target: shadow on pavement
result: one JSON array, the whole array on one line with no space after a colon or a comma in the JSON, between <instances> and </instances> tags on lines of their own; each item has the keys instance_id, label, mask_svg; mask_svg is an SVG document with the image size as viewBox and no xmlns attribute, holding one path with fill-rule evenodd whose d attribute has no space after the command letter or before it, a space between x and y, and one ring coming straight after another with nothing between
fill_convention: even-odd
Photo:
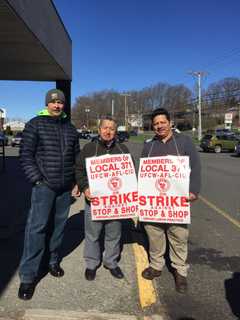
<instances>
[{"instance_id":1,"label":"shadow on pavement","mask_svg":"<svg viewBox=\"0 0 240 320\"><path fill-rule=\"evenodd\" d=\"M240 262L240 257L238 256L223 256L223 255L222 251L211 248L200 247L192 249L191 254L189 258L189 261L191 265L204 265L208 266L212 269L219 271L229 271L233 272L239 268ZM194 245L193 244L190 240L189 243L190 245Z\"/></svg>"},{"instance_id":2,"label":"shadow on pavement","mask_svg":"<svg viewBox=\"0 0 240 320\"><path fill-rule=\"evenodd\" d=\"M6 157L6 167L4 171L0 172L0 262L1 260L0 269L0 297L8 284L15 273L18 267L22 252L22 248L24 232L31 192L31 186L26 181L19 165L18 157L14 156L10 157Z\"/></svg>"},{"instance_id":3,"label":"shadow on pavement","mask_svg":"<svg viewBox=\"0 0 240 320\"><path fill-rule=\"evenodd\" d=\"M84 211L80 211L79 213L75 214L68 218L65 228L64 232L64 236L61 253L62 258L68 255L73 251L80 245L84 238Z\"/></svg>"},{"instance_id":4,"label":"shadow on pavement","mask_svg":"<svg viewBox=\"0 0 240 320\"><path fill-rule=\"evenodd\" d=\"M84 239L84 210L78 213L71 216L68 220L66 225L63 243L61 253L62 258L68 255L78 247ZM121 259L121 254L124 249L124 245L133 243L137 243L144 246L146 249L148 246L147 239L145 233L143 229L136 228L133 220L131 219L121 220L122 224L122 232L120 254L118 261L122 260ZM101 261L99 265L103 264L102 263L102 257L104 250L104 244L105 230L104 225L99 239L100 244L101 256Z\"/></svg>"},{"instance_id":5,"label":"shadow on pavement","mask_svg":"<svg viewBox=\"0 0 240 320\"><path fill-rule=\"evenodd\" d=\"M224 284L225 286L225 291L226 299L228 302L231 308L233 314L240 319L240 306L239 302L240 282L240 272L234 272L232 276L232 278L225 280Z\"/></svg>"}]
</instances>

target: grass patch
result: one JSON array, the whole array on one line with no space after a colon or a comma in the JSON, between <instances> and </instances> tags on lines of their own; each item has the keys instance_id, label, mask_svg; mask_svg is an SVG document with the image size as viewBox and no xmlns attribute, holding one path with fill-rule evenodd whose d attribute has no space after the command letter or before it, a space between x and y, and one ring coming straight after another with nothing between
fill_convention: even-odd
<instances>
[{"instance_id":1,"label":"grass patch","mask_svg":"<svg viewBox=\"0 0 240 320\"><path fill-rule=\"evenodd\" d=\"M142 143L147 139L149 139L153 137L155 135L152 132L148 133L140 134L136 136L130 136L130 137L129 141L132 142Z\"/></svg>"},{"instance_id":2,"label":"grass patch","mask_svg":"<svg viewBox=\"0 0 240 320\"><path fill-rule=\"evenodd\" d=\"M147 139L151 139L154 135L154 133L150 131L151 132L145 132L147 133L140 134L136 136L130 136L130 137L129 141L132 142L141 143L145 143L143 142ZM194 143L194 144L198 145L199 143L199 142L196 136L194 137L190 131L189 132L186 131L182 132L182 133L191 137Z\"/></svg>"}]
</instances>

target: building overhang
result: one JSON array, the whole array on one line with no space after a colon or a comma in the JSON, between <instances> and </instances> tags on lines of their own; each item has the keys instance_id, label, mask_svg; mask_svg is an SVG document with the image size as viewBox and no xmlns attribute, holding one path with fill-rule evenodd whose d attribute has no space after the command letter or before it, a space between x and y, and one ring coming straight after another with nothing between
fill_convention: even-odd
<instances>
[{"instance_id":1,"label":"building overhang","mask_svg":"<svg viewBox=\"0 0 240 320\"><path fill-rule=\"evenodd\" d=\"M41 81L51 81L64 80L71 81L72 77L72 42L60 18L52 1L50 0L0 0L0 80L18 80Z\"/></svg>"}]
</instances>

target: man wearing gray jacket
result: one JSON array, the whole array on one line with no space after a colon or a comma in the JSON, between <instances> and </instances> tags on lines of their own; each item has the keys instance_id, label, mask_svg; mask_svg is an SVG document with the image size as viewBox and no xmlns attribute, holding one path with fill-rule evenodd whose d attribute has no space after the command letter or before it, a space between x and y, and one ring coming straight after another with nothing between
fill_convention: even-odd
<instances>
[{"instance_id":1,"label":"man wearing gray jacket","mask_svg":"<svg viewBox=\"0 0 240 320\"><path fill-rule=\"evenodd\" d=\"M93 141L85 145L76 162L76 179L80 191L84 193L86 202L84 219L85 229L85 238L84 257L86 264L85 277L88 281L92 281L95 279L97 270L101 262L101 257L100 236L103 230L105 231L104 240L103 266L109 270L112 276L118 279L122 279L124 275L118 264L118 260L120 253L120 245L122 222L119 220L93 221L91 217L91 206L92 196L90 190L86 167L86 158L93 157L97 157L108 154L116 154L129 153L128 149L124 144L120 144L116 137L117 125L113 118L106 116L100 120L99 129L99 137Z\"/></svg>"},{"instance_id":2,"label":"man wearing gray jacket","mask_svg":"<svg viewBox=\"0 0 240 320\"><path fill-rule=\"evenodd\" d=\"M164 255L166 250L166 243L168 240L169 248L169 256L171 261L171 265L174 271L175 284L177 292L184 293L187 291L187 271L189 267L187 263L188 245L188 239L189 233L188 226L183 224L170 224L154 223L143 223L149 240L149 250L150 262L149 267L142 272L142 276L146 279L150 280L160 276L163 267L165 263ZM201 169L199 156L191 138L180 133L173 133L169 112L162 108L154 110L151 118L152 122L152 126L155 133L154 137L144 145L142 157L152 157L172 155L181 156L188 156L191 170L190 176L189 201L193 201L197 199L198 194L200 190L200 182Z\"/></svg>"}]
</instances>

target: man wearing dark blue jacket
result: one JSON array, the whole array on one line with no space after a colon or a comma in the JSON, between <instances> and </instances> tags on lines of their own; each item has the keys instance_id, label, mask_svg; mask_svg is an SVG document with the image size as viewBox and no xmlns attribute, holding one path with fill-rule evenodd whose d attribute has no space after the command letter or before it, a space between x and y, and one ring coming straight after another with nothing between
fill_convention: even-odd
<instances>
[{"instance_id":1,"label":"man wearing dark blue jacket","mask_svg":"<svg viewBox=\"0 0 240 320\"><path fill-rule=\"evenodd\" d=\"M32 184L31 207L29 213L25 231L24 249L20 265L19 273L21 282L18 293L19 299L28 300L32 298L36 284L42 259L45 253L49 253L49 271L52 276L57 277L63 277L64 271L60 266L59 248L62 242L64 227L67 220L71 202L71 192L75 184L75 159L79 151L79 141L76 129L70 122L63 110L65 101L65 97L62 91L56 89L52 89L46 93L46 108L26 124L23 134L23 138L20 150L20 161L25 174L27 178ZM53 227L49 236L49 221L53 222Z\"/></svg>"}]
</instances>

